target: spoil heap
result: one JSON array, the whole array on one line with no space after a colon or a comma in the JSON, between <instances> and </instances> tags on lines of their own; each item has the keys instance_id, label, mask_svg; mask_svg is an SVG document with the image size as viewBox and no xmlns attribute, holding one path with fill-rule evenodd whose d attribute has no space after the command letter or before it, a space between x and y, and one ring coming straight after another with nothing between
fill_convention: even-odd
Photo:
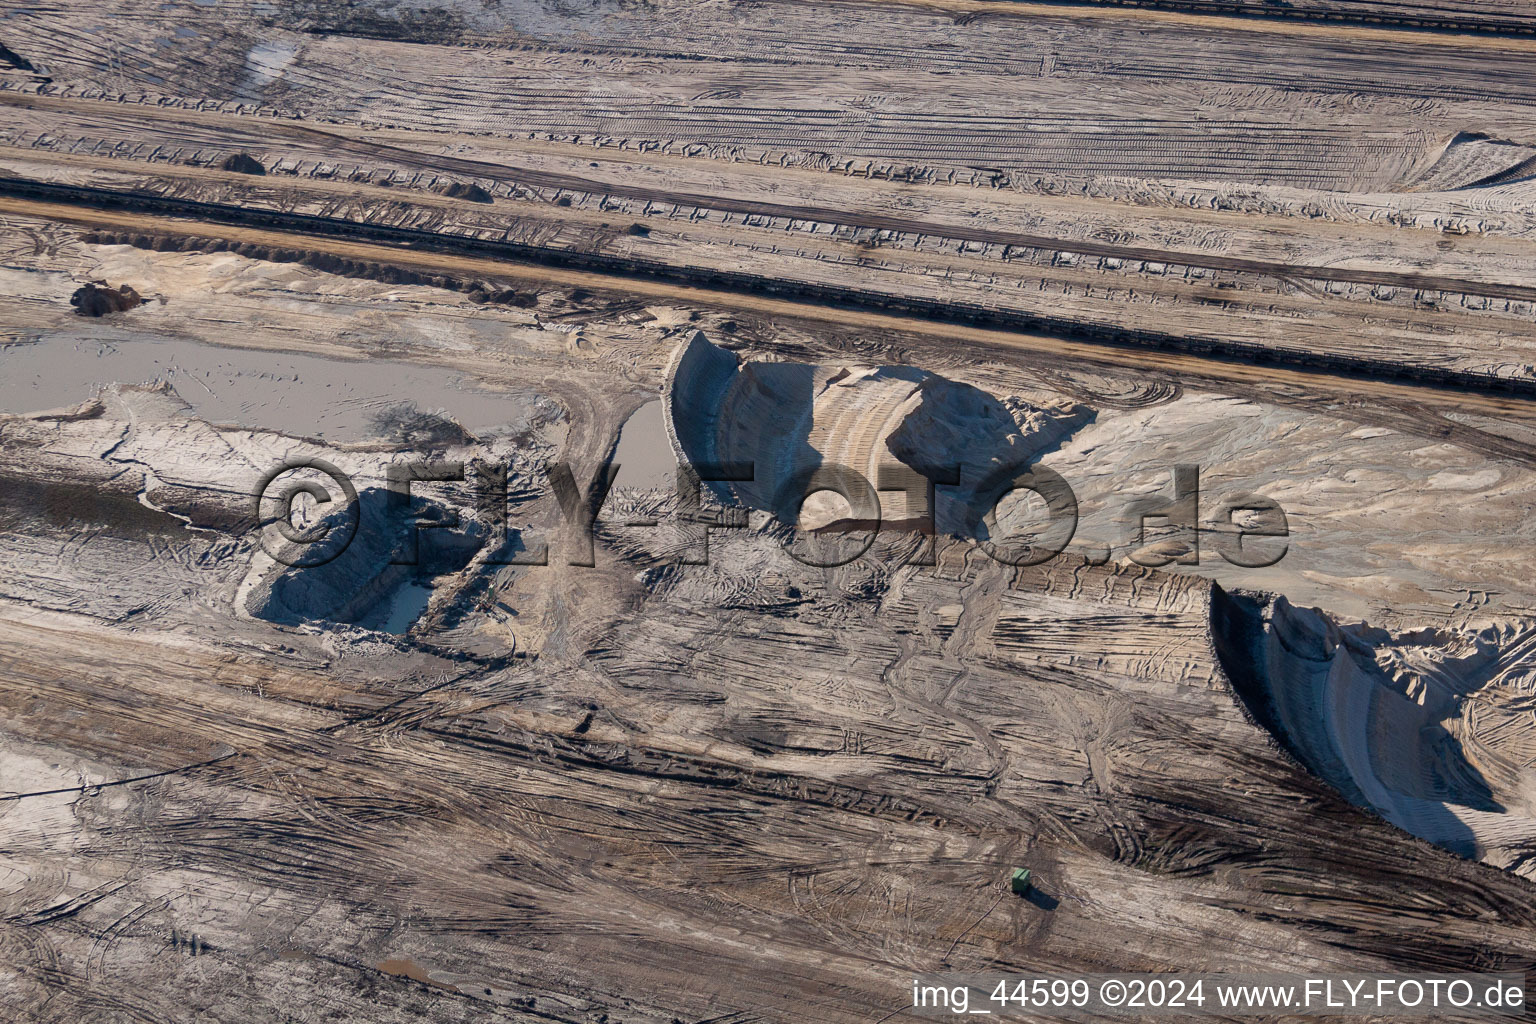
<instances>
[{"instance_id":1,"label":"spoil heap","mask_svg":"<svg viewBox=\"0 0 1536 1024\"><path fill-rule=\"evenodd\" d=\"M981 493L983 483L1012 468L1023 470L1037 455L1054 447L1093 417L1089 408L1071 403L1035 404L1016 399L1001 400L972 386L912 367L738 361L736 356L696 333L674 351L663 392L667 431L679 464L695 466L707 480L706 467L751 463L752 480L712 483L718 497L771 512L783 523L811 528L831 525L846 517L867 518L824 492L806 497L805 482L819 469L842 466L879 489L880 518L889 526L926 519L932 511L939 532L970 533L993 495ZM934 510L914 507L920 499L902 490L880 486L882 474L905 467L941 485L958 473L959 484L938 489Z\"/></svg>"}]
</instances>

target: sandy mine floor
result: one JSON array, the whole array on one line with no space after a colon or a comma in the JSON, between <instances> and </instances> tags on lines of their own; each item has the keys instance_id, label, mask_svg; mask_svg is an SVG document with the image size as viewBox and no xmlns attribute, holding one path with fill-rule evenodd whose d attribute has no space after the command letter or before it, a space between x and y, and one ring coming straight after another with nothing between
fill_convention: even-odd
<instances>
[{"instance_id":1,"label":"sandy mine floor","mask_svg":"<svg viewBox=\"0 0 1536 1024\"><path fill-rule=\"evenodd\" d=\"M1185 9L975 2L310 4L282 1L0 10L0 1017L22 1021L864 1022L902 1019L912 974L931 971L1529 971L1536 957L1536 52L1523 5L1501 0L1299 0L1283 12L1238 0ZM1051 560L1014 566L986 553L1042 525L1039 504L1000 504L977 481L1026 465L1071 487L1078 525ZM786 509L782 487L828 464L959 476L926 499L882 484L878 533L854 501L827 496ZM333 531L316 546L281 540L262 480L301 463L296 529ZM1284 512L1286 535L1234 541L1223 512L1260 496ZM1177 467L1199 467L1192 530L1137 518L1176 499ZM752 462L757 475L678 493L679 466ZM825 567L790 556L810 544L852 555ZM1013 866L1034 872L1027 898L1007 891ZM397 508L438 529L396 530Z\"/></svg>"}]
</instances>

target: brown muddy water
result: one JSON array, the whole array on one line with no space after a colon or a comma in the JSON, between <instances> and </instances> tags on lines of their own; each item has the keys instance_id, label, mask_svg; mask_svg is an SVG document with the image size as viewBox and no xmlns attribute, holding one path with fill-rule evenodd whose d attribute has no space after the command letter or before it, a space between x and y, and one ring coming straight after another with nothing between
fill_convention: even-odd
<instances>
[{"instance_id":1,"label":"brown muddy water","mask_svg":"<svg viewBox=\"0 0 1536 1024\"><path fill-rule=\"evenodd\" d=\"M488 390L454 371L389 360L341 361L306 355L234 349L156 337L103 337L84 330L0 347L0 413L25 414L69 407L88 400L106 385L169 383L196 416L210 422L316 438L341 443L392 437L413 413L447 415L481 439L528 429L536 395Z\"/></svg>"},{"instance_id":2,"label":"brown muddy water","mask_svg":"<svg viewBox=\"0 0 1536 1024\"><path fill-rule=\"evenodd\" d=\"M621 429L613 461L620 468L613 484L614 488L653 489L671 489L675 486L676 460L666 433L662 403L658 400L643 405L628 418Z\"/></svg>"}]
</instances>

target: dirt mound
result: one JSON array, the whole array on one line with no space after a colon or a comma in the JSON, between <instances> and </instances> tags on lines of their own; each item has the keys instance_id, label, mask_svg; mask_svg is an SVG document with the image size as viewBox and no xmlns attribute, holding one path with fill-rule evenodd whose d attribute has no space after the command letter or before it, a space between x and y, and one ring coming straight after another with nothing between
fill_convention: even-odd
<instances>
[{"instance_id":1,"label":"dirt mound","mask_svg":"<svg viewBox=\"0 0 1536 1024\"><path fill-rule=\"evenodd\" d=\"M458 182L453 182L437 189L439 193L449 198L462 199L474 202L488 204L493 203L493 197L490 192L478 185L472 183Z\"/></svg>"},{"instance_id":2,"label":"dirt mound","mask_svg":"<svg viewBox=\"0 0 1536 1024\"><path fill-rule=\"evenodd\" d=\"M1492 186L1536 174L1536 148L1501 139L1494 139L1482 134L1462 132L1453 137L1435 162L1406 186L1405 191L1418 192L1451 190Z\"/></svg>"},{"instance_id":3,"label":"dirt mound","mask_svg":"<svg viewBox=\"0 0 1536 1024\"><path fill-rule=\"evenodd\" d=\"M131 286L123 285L114 289L102 282L90 282L78 289L71 295L70 304L75 307L79 315L94 318L130 310L142 304L144 300Z\"/></svg>"},{"instance_id":4,"label":"dirt mound","mask_svg":"<svg viewBox=\"0 0 1536 1024\"><path fill-rule=\"evenodd\" d=\"M873 489L887 472L905 467L947 488L934 496L934 509L907 508L910 498L897 488L881 485L882 495L864 502L888 522L922 519L931 514L939 532L971 534L991 481L1001 470L1021 469L1093 418L1091 409L1068 402L1039 407L1015 398L1000 399L975 387L914 367L753 361L739 364L734 355L696 334L674 353L664 394L669 436L680 461L696 465L719 463L753 467L752 479L735 482L730 489L747 506L770 511L786 525L806 521L804 512L825 503L822 492L805 491L812 476L822 470L847 471Z\"/></svg>"},{"instance_id":5,"label":"dirt mound","mask_svg":"<svg viewBox=\"0 0 1536 1024\"><path fill-rule=\"evenodd\" d=\"M378 436L392 440L404 445L413 445L420 449L435 449L453 445L475 444L475 437L452 417L440 412L422 412L411 403L400 403L378 411L370 417L370 430Z\"/></svg>"},{"instance_id":6,"label":"dirt mound","mask_svg":"<svg viewBox=\"0 0 1536 1024\"><path fill-rule=\"evenodd\" d=\"M251 156L243 153L229 155L220 165L221 170L263 176L267 173L265 167Z\"/></svg>"}]
</instances>

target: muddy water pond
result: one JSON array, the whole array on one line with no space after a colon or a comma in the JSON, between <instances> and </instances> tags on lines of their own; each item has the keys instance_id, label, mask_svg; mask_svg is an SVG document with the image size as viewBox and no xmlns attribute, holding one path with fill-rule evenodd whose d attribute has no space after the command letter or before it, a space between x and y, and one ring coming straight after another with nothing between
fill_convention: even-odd
<instances>
[{"instance_id":1,"label":"muddy water pond","mask_svg":"<svg viewBox=\"0 0 1536 1024\"><path fill-rule=\"evenodd\" d=\"M307 355L236 349L152 336L106 338L84 330L53 335L39 342L0 346L0 413L23 414L68 407L90 399L103 385L168 382L198 417L214 423L320 438L333 444L405 436L445 414L478 438L528 429L538 396L489 390L451 370L389 360L342 361Z\"/></svg>"}]
</instances>

